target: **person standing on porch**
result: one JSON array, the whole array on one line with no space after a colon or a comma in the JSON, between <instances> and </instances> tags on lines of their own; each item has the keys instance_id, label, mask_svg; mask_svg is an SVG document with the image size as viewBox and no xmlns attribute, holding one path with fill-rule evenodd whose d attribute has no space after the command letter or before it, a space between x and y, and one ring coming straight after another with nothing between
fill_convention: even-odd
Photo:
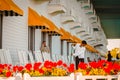
<instances>
[{"instance_id":1,"label":"person standing on porch","mask_svg":"<svg viewBox=\"0 0 120 80\"><path fill-rule=\"evenodd\" d=\"M50 49L49 48L46 44L46 41L43 41L40 49L42 53L50 53Z\"/></svg>"},{"instance_id":2,"label":"person standing on porch","mask_svg":"<svg viewBox=\"0 0 120 80\"><path fill-rule=\"evenodd\" d=\"M51 59L50 54L50 48L46 45L46 41L43 41L41 45L40 52L41 50L41 54L43 58L43 61L48 60L50 60Z\"/></svg>"},{"instance_id":3,"label":"person standing on porch","mask_svg":"<svg viewBox=\"0 0 120 80\"><path fill-rule=\"evenodd\" d=\"M84 39L81 44L76 44L75 49L75 53L72 55L76 57L75 60L76 58L75 62L76 60L75 64L76 62L76 69L78 69L78 66L79 62L84 62L85 60L85 54L86 50L85 45L86 47L87 43Z\"/></svg>"},{"instance_id":4,"label":"person standing on porch","mask_svg":"<svg viewBox=\"0 0 120 80\"><path fill-rule=\"evenodd\" d=\"M107 61L112 61L112 56L109 50L108 53L107 58L108 56Z\"/></svg>"}]
</instances>

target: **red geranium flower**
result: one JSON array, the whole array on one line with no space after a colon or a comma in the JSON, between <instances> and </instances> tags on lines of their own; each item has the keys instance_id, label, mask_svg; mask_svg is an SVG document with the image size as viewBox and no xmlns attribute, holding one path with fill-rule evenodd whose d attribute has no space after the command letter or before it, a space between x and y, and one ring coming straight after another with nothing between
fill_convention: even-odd
<instances>
[{"instance_id":1,"label":"red geranium flower","mask_svg":"<svg viewBox=\"0 0 120 80\"><path fill-rule=\"evenodd\" d=\"M40 69L39 68L39 72L43 74L44 74L44 70Z\"/></svg>"},{"instance_id":2,"label":"red geranium flower","mask_svg":"<svg viewBox=\"0 0 120 80\"><path fill-rule=\"evenodd\" d=\"M34 64L34 70L39 70L39 68L41 64L42 63L38 62Z\"/></svg>"},{"instance_id":3,"label":"red geranium flower","mask_svg":"<svg viewBox=\"0 0 120 80\"><path fill-rule=\"evenodd\" d=\"M6 73L6 77L9 77L13 74L9 71L7 72Z\"/></svg>"},{"instance_id":4,"label":"red geranium flower","mask_svg":"<svg viewBox=\"0 0 120 80\"><path fill-rule=\"evenodd\" d=\"M106 63L106 61L105 60L101 60L97 62L98 67L100 68L104 68L104 67Z\"/></svg>"},{"instance_id":5,"label":"red geranium flower","mask_svg":"<svg viewBox=\"0 0 120 80\"><path fill-rule=\"evenodd\" d=\"M0 73L2 73L2 71L4 70L0 69Z\"/></svg>"},{"instance_id":6,"label":"red geranium flower","mask_svg":"<svg viewBox=\"0 0 120 80\"><path fill-rule=\"evenodd\" d=\"M74 68L75 70L74 65L75 64L70 64L69 68L68 66L68 70L71 74L71 72L74 72Z\"/></svg>"},{"instance_id":7,"label":"red geranium flower","mask_svg":"<svg viewBox=\"0 0 120 80\"><path fill-rule=\"evenodd\" d=\"M65 63L62 64L64 65L62 66L67 67L67 64Z\"/></svg>"},{"instance_id":8,"label":"red geranium flower","mask_svg":"<svg viewBox=\"0 0 120 80\"><path fill-rule=\"evenodd\" d=\"M30 71L32 67L32 65L33 64L29 63L25 65L25 68Z\"/></svg>"},{"instance_id":9,"label":"red geranium flower","mask_svg":"<svg viewBox=\"0 0 120 80\"><path fill-rule=\"evenodd\" d=\"M56 67L57 65L57 63L55 61L53 64L53 67Z\"/></svg>"},{"instance_id":10,"label":"red geranium flower","mask_svg":"<svg viewBox=\"0 0 120 80\"><path fill-rule=\"evenodd\" d=\"M53 62L49 61L45 61L44 66L44 67L48 68L52 68L53 66Z\"/></svg>"},{"instance_id":11,"label":"red geranium flower","mask_svg":"<svg viewBox=\"0 0 120 80\"><path fill-rule=\"evenodd\" d=\"M20 72L25 68L23 66L19 66L18 69L19 73Z\"/></svg>"},{"instance_id":12,"label":"red geranium flower","mask_svg":"<svg viewBox=\"0 0 120 80\"><path fill-rule=\"evenodd\" d=\"M94 68L98 68L98 66L97 62L91 62L89 63L90 67Z\"/></svg>"},{"instance_id":13,"label":"red geranium flower","mask_svg":"<svg viewBox=\"0 0 120 80\"><path fill-rule=\"evenodd\" d=\"M7 64L3 64L4 68L5 67L9 66Z\"/></svg>"},{"instance_id":14,"label":"red geranium flower","mask_svg":"<svg viewBox=\"0 0 120 80\"><path fill-rule=\"evenodd\" d=\"M108 68L104 68L104 70L107 74L111 74L110 73L112 69L109 67Z\"/></svg>"},{"instance_id":15,"label":"red geranium flower","mask_svg":"<svg viewBox=\"0 0 120 80\"><path fill-rule=\"evenodd\" d=\"M87 64L82 62L80 62L78 66L78 68L85 69L87 68Z\"/></svg>"},{"instance_id":16,"label":"red geranium flower","mask_svg":"<svg viewBox=\"0 0 120 80\"><path fill-rule=\"evenodd\" d=\"M63 64L62 60L59 60L57 63L58 67L59 66Z\"/></svg>"},{"instance_id":17,"label":"red geranium flower","mask_svg":"<svg viewBox=\"0 0 120 80\"><path fill-rule=\"evenodd\" d=\"M4 65L0 64L0 69L3 69L4 67Z\"/></svg>"},{"instance_id":18,"label":"red geranium flower","mask_svg":"<svg viewBox=\"0 0 120 80\"><path fill-rule=\"evenodd\" d=\"M15 73L18 69L18 66L13 66L13 70Z\"/></svg>"},{"instance_id":19,"label":"red geranium flower","mask_svg":"<svg viewBox=\"0 0 120 80\"><path fill-rule=\"evenodd\" d=\"M120 65L118 63L114 63L113 65L113 69L116 70L120 70Z\"/></svg>"}]
</instances>

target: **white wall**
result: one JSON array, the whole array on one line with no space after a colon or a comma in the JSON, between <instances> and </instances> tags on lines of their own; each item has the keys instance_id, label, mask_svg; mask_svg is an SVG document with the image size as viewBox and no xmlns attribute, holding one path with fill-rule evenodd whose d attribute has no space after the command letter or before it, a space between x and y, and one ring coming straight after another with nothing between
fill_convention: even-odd
<instances>
[{"instance_id":1,"label":"white wall","mask_svg":"<svg viewBox=\"0 0 120 80\"><path fill-rule=\"evenodd\" d=\"M39 0L27 0L29 4L29 8L30 7L33 9L41 15L48 16L47 8L48 2L49 1L44 1L46 2Z\"/></svg>"},{"instance_id":2,"label":"white wall","mask_svg":"<svg viewBox=\"0 0 120 80\"><path fill-rule=\"evenodd\" d=\"M111 50L115 48L120 48L120 39L108 39L108 45L107 46L108 50Z\"/></svg>"},{"instance_id":3,"label":"white wall","mask_svg":"<svg viewBox=\"0 0 120 80\"><path fill-rule=\"evenodd\" d=\"M63 55L67 55L67 41L63 41Z\"/></svg>"},{"instance_id":4,"label":"white wall","mask_svg":"<svg viewBox=\"0 0 120 80\"><path fill-rule=\"evenodd\" d=\"M13 0L17 5L18 6L23 10L24 14L23 16L3 16L3 44L2 42L3 48L10 48L15 49L28 50L28 7L30 7L35 10L39 14L44 16L48 18L55 23L57 27L61 27L75 35L75 31L70 31L70 26L66 24L66 25L61 24L60 17L61 17L60 13L59 15L53 15L55 16L48 14L47 6L48 8L48 1L44 0L46 1L40 0ZM80 23L83 22L82 28L83 27L88 31L92 33L93 33L90 27L91 27L90 22L88 19L88 16L84 13L82 9L78 9L78 7L80 7L79 2L78 4L76 0L66 0L67 4L68 9L72 9L72 15L76 17L76 21L80 21ZM52 36L52 53L55 54L60 54L61 52L61 47L60 36ZM39 29L36 29L35 32L35 50L39 50L41 43L41 33ZM67 42L65 41L63 41L63 55L67 55ZM48 35L46 35L46 40L48 40ZM71 48L69 48L69 53L71 52ZM62 4L66 5L65 3ZM46 41L47 43L49 42L47 41ZM117 44L119 43L118 41ZM71 47L70 45L69 47Z\"/></svg>"},{"instance_id":5,"label":"white wall","mask_svg":"<svg viewBox=\"0 0 120 80\"><path fill-rule=\"evenodd\" d=\"M52 54L61 54L61 45L60 36L52 36Z\"/></svg>"},{"instance_id":6,"label":"white wall","mask_svg":"<svg viewBox=\"0 0 120 80\"><path fill-rule=\"evenodd\" d=\"M39 29L35 29L35 50L40 50L41 44L41 30Z\"/></svg>"},{"instance_id":7,"label":"white wall","mask_svg":"<svg viewBox=\"0 0 120 80\"><path fill-rule=\"evenodd\" d=\"M19 64L19 58L17 54L16 55L18 49L19 50L28 50L28 8L27 4L28 5L27 1L23 0L13 0L14 3L23 10L24 14L23 16L3 16L3 27L2 25L3 29L3 36L2 45L3 49L7 49L6 48L10 50L11 56L13 62L13 66L15 64Z\"/></svg>"},{"instance_id":8,"label":"white wall","mask_svg":"<svg viewBox=\"0 0 120 80\"><path fill-rule=\"evenodd\" d=\"M71 47L72 43L69 43L69 55L71 55L71 51L72 47L72 45Z\"/></svg>"},{"instance_id":9,"label":"white wall","mask_svg":"<svg viewBox=\"0 0 120 80\"><path fill-rule=\"evenodd\" d=\"M18 0L14 0L17 5L24 11L24 15L22 16L3 16L3 45L2 43L4 49L5 48L10 48L19 49L28 50L28 23L27 25L28 20L27 22L28 16L27 18L28 13L27 2L23 0L24 1Z\"/></svg>"}]
</instances>

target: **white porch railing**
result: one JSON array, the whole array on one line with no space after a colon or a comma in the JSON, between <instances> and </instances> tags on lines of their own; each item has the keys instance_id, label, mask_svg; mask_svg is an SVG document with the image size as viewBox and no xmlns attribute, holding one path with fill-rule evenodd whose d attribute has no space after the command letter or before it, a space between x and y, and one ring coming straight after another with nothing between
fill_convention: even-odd
<instances>
[{"instance_id":1,"label":"white porch railing","mask_svg":"<svg viewBox=\"0 0 120 80\"><path fill-rule=\"evenodd\" d=\"M103 75L96 75L88 76L84 76L80 73L77 73L73 74L73 73L68 76L44 76L36 77L32 77L27 73L26 72L23 76L21 75L23 74L19 73L14 77L7 77L9 78L5 77L0 77L0 80L99 80L97 79L102 80L120 80L120 75L109 75L103 76L105 75L101 76Z\"/></svg>"}]
</instances>

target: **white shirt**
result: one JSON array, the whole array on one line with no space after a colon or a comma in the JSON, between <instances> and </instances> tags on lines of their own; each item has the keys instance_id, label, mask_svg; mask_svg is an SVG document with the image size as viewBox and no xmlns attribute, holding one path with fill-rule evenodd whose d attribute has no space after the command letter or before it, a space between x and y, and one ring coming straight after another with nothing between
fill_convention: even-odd
<instances>
[{"instance_id":1,"label":"white shirt","mask_svg":"<svg viewBox=\"0 0 120 80\"><path fill-rule=\"evenodd\" d=\"M85 47L80 47L80 44L76 44L75 49L75 54L74 52L73 56L78 56L80 58L84 58L85 57L85 53L86 49Z\"/></svg>"}]
</instances>

